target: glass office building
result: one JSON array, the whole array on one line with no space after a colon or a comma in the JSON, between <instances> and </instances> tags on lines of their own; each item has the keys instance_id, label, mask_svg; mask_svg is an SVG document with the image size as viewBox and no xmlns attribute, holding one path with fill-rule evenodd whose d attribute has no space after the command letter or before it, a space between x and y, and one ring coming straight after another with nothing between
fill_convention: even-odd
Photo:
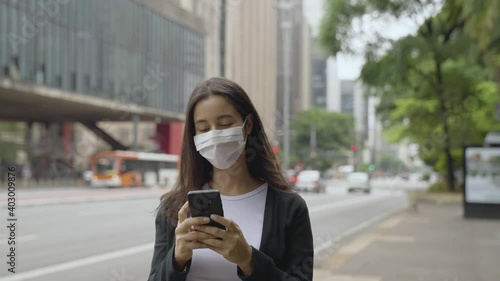
<instances>
[{"instance_id":1,"label":"glass office building","mask_svg":"<svg viewBox=\"0 0 500 281\"><path fill-rule=\"evenodd\" d=\"M183 111L189 96L196 83L204 79L204 35L174 22L143 4L129 0L0 0L0 77L6 77L26 83L61 89L68 92L141 105L176 112Z\"/></svg>"}]
</instances>

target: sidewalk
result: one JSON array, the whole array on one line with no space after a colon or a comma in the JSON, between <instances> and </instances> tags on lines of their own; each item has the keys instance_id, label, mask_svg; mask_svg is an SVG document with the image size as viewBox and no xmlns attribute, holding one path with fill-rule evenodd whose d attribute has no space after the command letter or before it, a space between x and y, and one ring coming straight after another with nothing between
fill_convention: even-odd
<instances>
[{"instance_id":1,"label":"sidewalk","mask_svg":"<svg viewBox=\"0 0 500 281\"><path fill-rule=\"evenodd\" d=\"M500 221L496 220L464 219L462 215L462 206L458 196L448 196L448 198L440 200L427 199L420 203L417 212L403 211L346 241L338 249L333 249L329 257L317 262L314 277L314 281L496 281L500 280Z\"/></svg>"}]
</instances>

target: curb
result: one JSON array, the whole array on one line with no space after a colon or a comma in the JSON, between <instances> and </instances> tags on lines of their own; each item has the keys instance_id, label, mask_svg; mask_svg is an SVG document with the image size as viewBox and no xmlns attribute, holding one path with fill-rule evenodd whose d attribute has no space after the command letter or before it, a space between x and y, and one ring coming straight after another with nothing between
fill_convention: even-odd
<instances>
[{"instance_id":1,"label":"curb","mask_svg":"<svg viewBox=\"0 0 500 281\"><path fill-rule=\"evenodd\" d=\"M418 202L421 203L439 205L461 205L463 202L463 194L441 194L423 193L425 194L420 194L418 197Z\"/></svg>"}]
</instances>

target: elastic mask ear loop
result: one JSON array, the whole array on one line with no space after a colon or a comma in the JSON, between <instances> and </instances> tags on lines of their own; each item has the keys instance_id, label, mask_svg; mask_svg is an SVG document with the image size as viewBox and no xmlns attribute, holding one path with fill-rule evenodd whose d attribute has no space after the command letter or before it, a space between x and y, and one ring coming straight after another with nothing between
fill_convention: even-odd
<instances>
[{"instance_id":1,"label":"elastic mask ear loop","mask_svg":"<svg viewBox=\"0 0 500 281\"><path fill-rule=\"evenodd\" d=\"M247 114L247 117L246 117L242 126L242 132L244 130L245 126L248 116ZM246 144L246 142L248 138L249 134L245 137L244 143Z\"/></svg>"}]
</instances>

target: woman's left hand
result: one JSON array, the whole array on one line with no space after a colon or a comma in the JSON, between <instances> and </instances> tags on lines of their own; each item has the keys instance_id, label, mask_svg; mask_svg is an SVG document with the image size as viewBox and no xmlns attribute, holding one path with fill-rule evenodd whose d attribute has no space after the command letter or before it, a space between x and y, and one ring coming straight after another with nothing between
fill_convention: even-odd
<instances>
[{"instance_id":1,"label":"woman's left hand","mask_svg":"<svg viewBox=\"0 0 500 281\"><path fill-rule=\"evenodd\" d=\"M246 276L250 275L253 271L252 262L252 247L247 242L239 226L233 221L231 219L215 215L211 215L211 219L225 226L226 230L211 226L205 225L200 225L194 226L195 230L207 233L219 238L221 239L210 239L199 241L206 244L210 249L222 255L227 260L238 265Z\"/></svg>"}]
</instances>

